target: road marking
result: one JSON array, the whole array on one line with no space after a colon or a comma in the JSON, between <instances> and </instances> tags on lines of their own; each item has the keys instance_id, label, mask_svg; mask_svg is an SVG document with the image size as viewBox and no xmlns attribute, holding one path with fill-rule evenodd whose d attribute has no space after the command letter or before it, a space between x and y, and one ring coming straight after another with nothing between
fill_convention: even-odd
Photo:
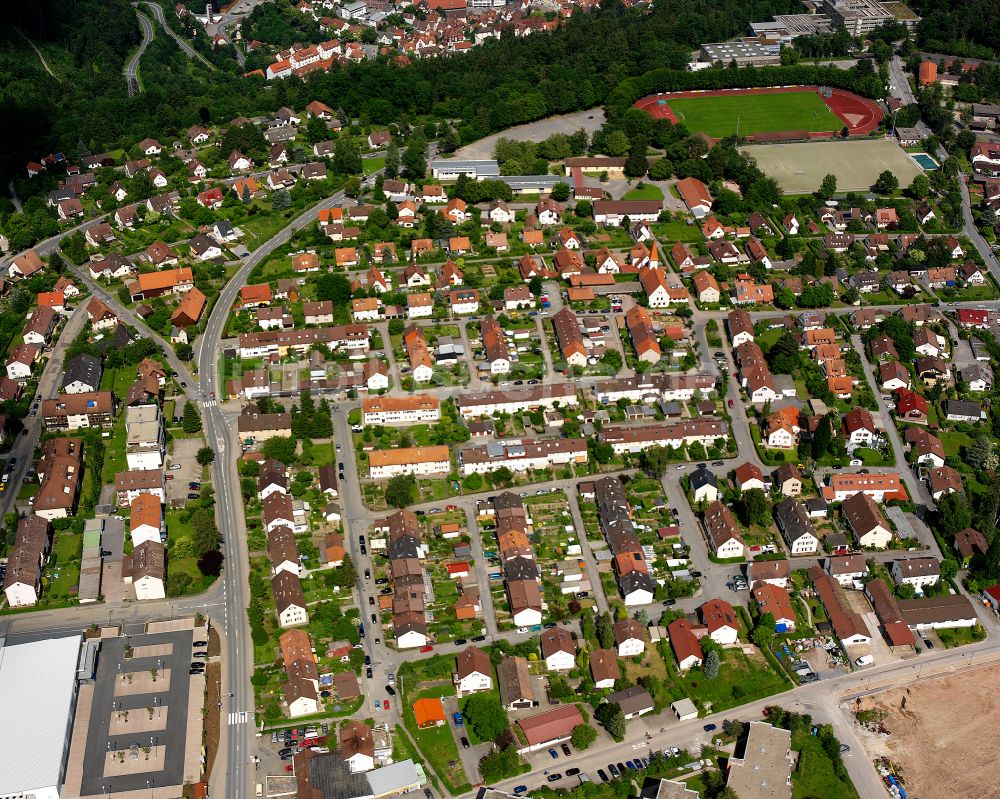
<instances>
[{"instance_id":1,"label":"road marking","mask_svg":"<svg viewBox=\"0 0 1000 799\"><path fill-rule=\"evenodd\" d=\"M246 711L233 711L229 713L228 723L231 725L243 724L251 721L250 714Z\"/></svg>"},{"instance_id":2,"label":"road marking","mask_svg":"<svg viewBox=\"0 0 1000 799\"><path fill-rule=\"evenodd\" d=\"M217 400L207 400L202 403L203 408L210 408L219 406Z\"/></svg>"}]
</instances>

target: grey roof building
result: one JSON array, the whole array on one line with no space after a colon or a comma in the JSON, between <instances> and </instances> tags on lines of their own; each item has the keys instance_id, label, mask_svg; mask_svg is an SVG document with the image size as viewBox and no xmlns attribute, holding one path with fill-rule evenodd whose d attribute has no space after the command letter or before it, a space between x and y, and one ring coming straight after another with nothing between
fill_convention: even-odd
<instances>
[{"instance_id":1,"label":"grey roof building","mask_svg":"<svg viewBox=\"0 0 1000 799\"><path fill-rule=\"evenodd\" d=\"M87 353L82 353L67 361L61 388L67 393L82 393L95 391L100 388L103 371L100 359Z\"/></svg>"}]
</instances>

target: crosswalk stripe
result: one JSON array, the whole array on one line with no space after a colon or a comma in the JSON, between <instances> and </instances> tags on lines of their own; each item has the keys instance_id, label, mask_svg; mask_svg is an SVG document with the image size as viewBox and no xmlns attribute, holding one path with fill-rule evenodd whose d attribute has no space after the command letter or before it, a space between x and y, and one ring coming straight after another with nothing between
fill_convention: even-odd
<instances>
[{"instance_id":1,"label":"crosswalk stripe","mask_svg":"<svg viewBox=\"0 0 1000 799\"><path fill-rule=\"evenodd\" d=\"M235 725L245 723L249 720L247 711L233 711L229 713L229 725Z\"/></svg>"}]
</instances>

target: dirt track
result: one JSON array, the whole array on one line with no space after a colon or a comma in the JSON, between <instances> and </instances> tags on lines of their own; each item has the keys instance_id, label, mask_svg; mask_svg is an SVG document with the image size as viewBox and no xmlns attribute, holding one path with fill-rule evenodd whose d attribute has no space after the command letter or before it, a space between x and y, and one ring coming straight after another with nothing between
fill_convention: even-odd
<instances>
[{"instance_id":1,"label":"dirt track","mask_svg":"<svg viewBox=\"0 0 1000 799\"><path fill-rule=\"evenodd\" d=\"M908 795L914 799L978 799L997 795L996 765L1000 752L1000 743L995 734L997 714L1000 710L1000 666L994 666L877 695L865 701L861 708L883 710L887 715L882 723L891 733L888 738L876 737L861 729L858 733L870 757L885 756L901 768Z\"/></svg>"}]
</instances>

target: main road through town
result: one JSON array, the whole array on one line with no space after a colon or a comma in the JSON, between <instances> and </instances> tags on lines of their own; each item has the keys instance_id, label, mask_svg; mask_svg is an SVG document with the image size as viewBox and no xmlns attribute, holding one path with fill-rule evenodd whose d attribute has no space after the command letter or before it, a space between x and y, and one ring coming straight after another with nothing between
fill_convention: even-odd
<instances>
[{"instance_id":1,"label":"main road through town","mask_svg":"<svg viewBox=\"0 0 1000 799\"><path fill-rule=\"evenodd\" d=\"M287 242L294 232L315 221L318 210L342 204L345 194L339 192L307 210L248 257L220 294L195 351L206 442L214 449L213 480L216 492L217 520L224 542L225 566L222 579L226 652L223 689L224 701L222 721L228 723L220 736L218 762L226 768L216 768L211 780L212 795L234 799L243 799L247 794L249 780L248 767L252 753L250 740L254 703L250 678L254 668L253 651L246 614L248 603L248 557L245 522L238 475L239 442L218 404L217 392L224 390L224 385L218 385L220 344L236 296L254 268Z\"/></svg>"}]
</instances>

